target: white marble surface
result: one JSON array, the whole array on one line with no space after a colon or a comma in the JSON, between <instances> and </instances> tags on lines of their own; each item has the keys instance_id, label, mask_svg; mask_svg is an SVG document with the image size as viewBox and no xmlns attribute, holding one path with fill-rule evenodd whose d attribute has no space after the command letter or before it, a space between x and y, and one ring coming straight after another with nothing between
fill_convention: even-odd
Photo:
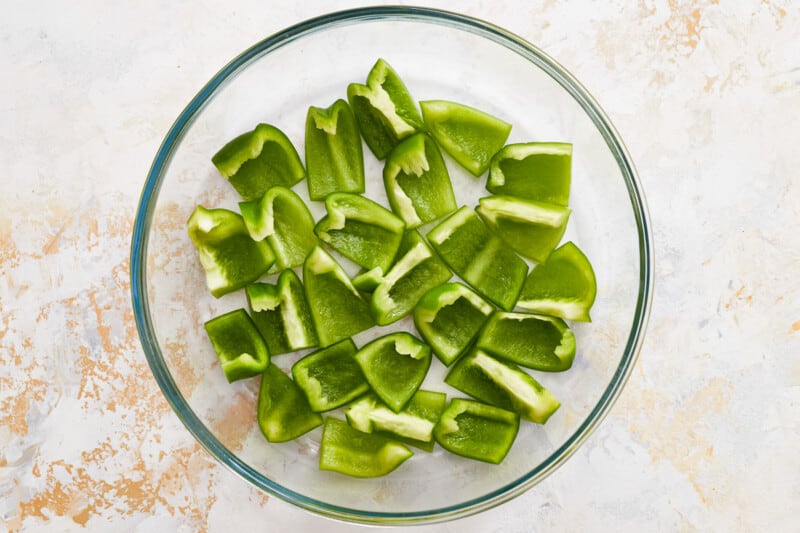
<instances>
[{"instance_id":1,"label":"white marble surface","mask_svg":"<svg viewBox=\"0 0 800 533\"><path fill-rule=\"evenodd\" d=\"M478 516L414 531L796 531L800 504L800 292L800 149L800 11L789 2L556 1L450 1L427 3L489 20L534 42L575 74L598 99L624 137L640 172L652 216L656 255L656 295L647 340L631 380L606 421L566 465L519 499ZM129 302L128 251L134 210L151 159L176 114L218 68L255 41L307 17L367 2L185 1L112 3L85 1L15 3L0 22L0 159L4 167L0 198L0 530L187 531L350 531L358 528L317 517L257 492L213 461L194 441L161 397L139 346Z\"/></svg>"}]
</instances>

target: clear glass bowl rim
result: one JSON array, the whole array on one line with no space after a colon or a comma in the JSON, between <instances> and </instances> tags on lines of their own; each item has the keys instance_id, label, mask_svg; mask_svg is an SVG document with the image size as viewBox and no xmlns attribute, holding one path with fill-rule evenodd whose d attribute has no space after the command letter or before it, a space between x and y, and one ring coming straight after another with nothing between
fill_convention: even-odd
<instances>
[{"instance_id":1,"label":"clear glass bowl rim","mask_svg":"<svg viewBox=\"0 0 800 533\"><path fill-rule=\"evenodd\" d=\"M134 223L130 262L132 306L140 340L153 375L169 404L187 429L208 452L237 475L270 494L307 510L335 519L384 525L440 522L468 516L494 507L521 494L542 480L567 460L599 425L618 397L632 370L642 345L653 295L653 270L652 239L647 208L641 184L627 149L608 117L588 91L564 68L542 51L518 36L487 22L464 15L430 8L402 6L376 6L341 11L319 16L291 26L253 45L223 67L194 97L171 126L155 157L144 184ZM224 446L205 426L179 391L163 358L150 317L147 295L146 264L149 231L160 187L173 153L196 116L219 89L253 61L301 37L332 28L376 20L399 20L437 24L479 35L503 46L525 58L549 75L572 96L595 124L615 158L624 178L638 230L640 278L633 323L621 361L599 402L571 436L542 463L513 482L480 497L449 506L414 512L376 512L340 507L307 497L261 475Z\"/></svg>"}]
</instances>

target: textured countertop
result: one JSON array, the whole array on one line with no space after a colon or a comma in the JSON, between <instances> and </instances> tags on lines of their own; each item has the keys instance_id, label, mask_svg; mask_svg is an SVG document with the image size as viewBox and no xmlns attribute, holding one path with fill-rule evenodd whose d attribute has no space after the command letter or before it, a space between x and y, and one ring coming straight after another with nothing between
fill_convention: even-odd
<instances>
[{"instance_id":1,"label":"textured countertop","mask_svg":"<svg viewBox=\"0 0 800 533\"><path fill-rule=\"evenodd\" d=\"M604 107L626 142L640 173L652 217L656 259L655 299L645 345L630 381L608 418L566 465L518 499L475 517L413 531L796 531L800 505L800 153L800 11L788 1L713 2L640 1L492 2L451 0L427 4L487 19L535 43L577 76ZM140 348L130 305L128 255L134 211L152 156L178 112L218 69L244 48L294 22L365 2L103 2L20 2L0 20L0 158L4 167L0 185L0 530L189 531L350 531L358 528L314 516L259 492L216 463L192 438L161 396Z\"/></svg>"}]
</instances>

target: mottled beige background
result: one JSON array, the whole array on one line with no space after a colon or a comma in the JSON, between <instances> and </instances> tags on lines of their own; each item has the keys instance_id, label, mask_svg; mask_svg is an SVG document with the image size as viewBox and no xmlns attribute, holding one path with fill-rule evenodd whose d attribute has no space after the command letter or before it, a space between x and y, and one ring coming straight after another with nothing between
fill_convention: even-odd
<instances>
[{"instance_id":1,"label":"mottled beige background","mask_svg":"<svg viewBox=\"0 0 800 533\"><path fill-rule=\"evenodd\" d=\"M427 4L459 11L502 25L538 45L577 76L608 111L638 166L652 213L657 265L656 297L646 344L628 387L604 424L563 468L517 500L476 517L414 531L796 531L800 505L800 149L800 10L789 1L697 2L621 1L440 1ZM5 7L0 26L0 157L5 175L0 179L0 530L269 531L349 531L354 528L310 515L249 488L200 449L163 400L140 350L129 301L129 243L134 209L151 159L172 121L201 85L239 51L281 28L314 15L367 2L166 2L152 0L122 4L97 1L15 3ZM245 410L217 431L236 432L253 417Z\"/></svg>"}]
</instances>

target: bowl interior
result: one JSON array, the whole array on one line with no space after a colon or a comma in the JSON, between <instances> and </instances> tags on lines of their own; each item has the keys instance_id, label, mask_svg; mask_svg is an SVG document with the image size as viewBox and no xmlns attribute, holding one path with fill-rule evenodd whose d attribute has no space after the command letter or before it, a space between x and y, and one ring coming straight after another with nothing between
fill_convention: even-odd
<instances>
[{"instance_id":1,"label":"bowl interior","mask_svg":"<svg viewBox=\"0 0 800 533\"><path fill-rule=\"evenodd\" d=\"M469 19L407 8L401 12L368 10L326 19L285 32L254 47L227 67L198 95L173 128L159 154L145 189L133 246L134 303L146 353L159 383L181 418L207 449L253 484L309 509L342 518L370 521L439 519L476 511L509 498L539 480L572 453L616 397L637 350L649 296L649 259L642 204L626 154L599 110L579 87L571 86L568 75L533 48ZM270 444L260 435L255 418L258 378L227 384L201 324L221 312L247 306L242 293L214 299L207 291L200 265L185 230L185 222L196 205L237 209L238 196L213 167L210 158L226 141L264 121L282 128L303 155L305 114L309 105L324 107L344 97L348 82L362 82L378 57L384 57L405 81L414 99L448 99L481 108L514 124L509 142L562 141L574 143L571 214L566 237L580 246L592 261L599 285L591 324L572 324L579 348L572 370L556 374L531 372L562 401L562 406L544 427L525 422L508 457L499 467L456 457L438 447L430 454L421 451L388 477L362 480L318 470L319 428L288 444ZM485 194L485 178L475 179L446 157L459 205L474 205ZM386 202L381 178L382 165L364 146L368 196ZM423 388L447 391L450 396L464 396L442 384L445 368L435 359ZM409 319L394 326L356 336L357 345L393 329L414 329ZM273 362L287 371L302 354L273 356ZM325 211L321 202L308 202L316 219ZM293 189L308 199L304 180Z\"/></svg>"}]
</instances>

